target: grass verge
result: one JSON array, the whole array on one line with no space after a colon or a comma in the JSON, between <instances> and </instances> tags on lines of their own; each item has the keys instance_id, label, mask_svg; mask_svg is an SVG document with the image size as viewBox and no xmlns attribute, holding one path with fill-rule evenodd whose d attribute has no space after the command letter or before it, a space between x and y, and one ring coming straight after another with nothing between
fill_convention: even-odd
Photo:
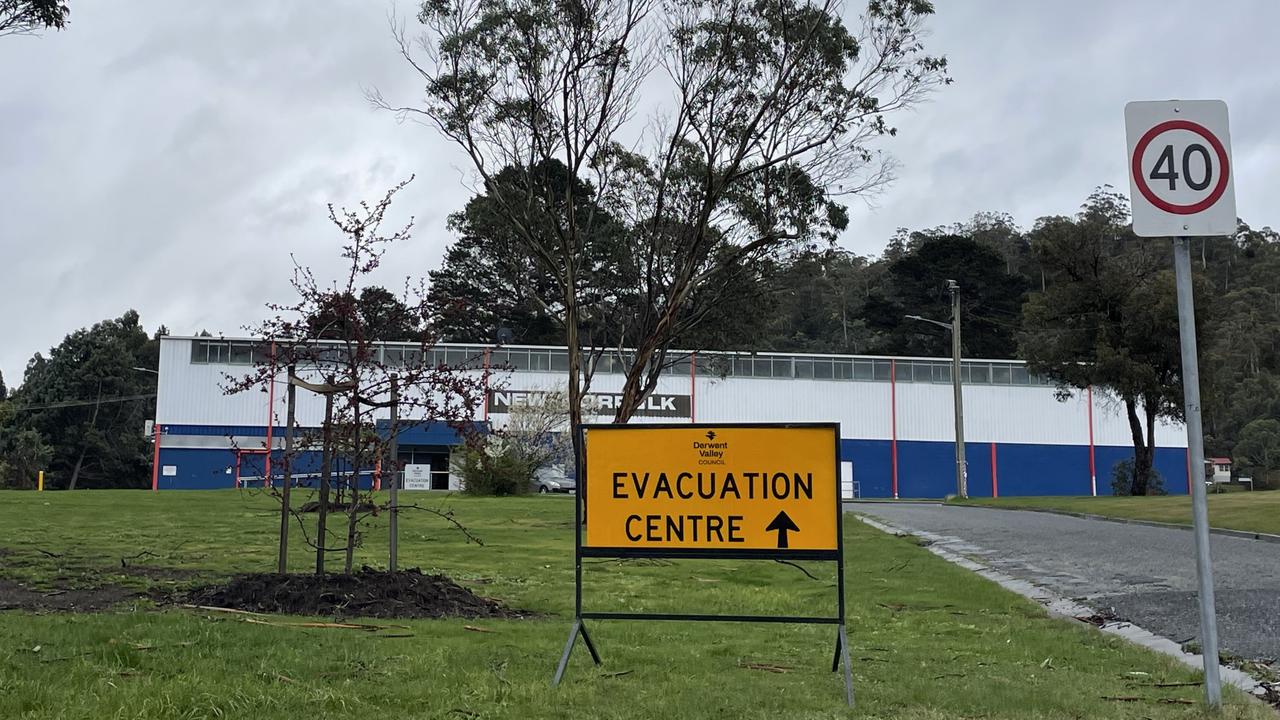
<instances>
[{"instance_id":1,"label":"grass verge","mask_svg":"<svg viewBox=\"0 0 1280 720\"><path fill-rule=\"evenodd\" d=\"M1188 495L1174 496L1122 497L1024 497L951 499L949 503L983 506L1042 509L1084 513L1127 519L1136 519L1189 525L1191 521L1191 503ZM1280 490L1215 494L1207 496L1210 523L1211 527L1263 533L1280 534Z\"/></svg>"},{"instance_id":2,"label":"grass verge","mask_svg":"<svg viewBox=\"0 0 1280 720\"><path fill-rule=\"evenodd\" d=\"M848 620L859 707L843 707L841 677L829 671L834 629L817 626L610 622L591 625L605 665L596 669L579 646L560 689L547 685L569 627L573 598L572 501L538 497L513 499L444 499L485 545L477 547L426 514L408 514L401 522L402 565L446 573L481 593L543 614L536 619L375 621L383 631L287 626L297 618L257 618L160 606L139 598L97 615L0 612L0 718L463 718L831 718L1176 718L1199 717L1197 674L1169 659L1079 625L1049 618L1040 607L931 555L908 539L882 534L858 522L845 523ZM0 493L0 576L49 591L111 583L143 590L167 589L273 566L276 516L271 498L236 491L148 493L103 491L71 493ZM815 580L790 567L770 562L691 561L635 563L608 561L587 565L585 602L593 609L800 614L831 611L835 572L831 564L805 563ZM358 562L385 565L385 518L368 529ZM1273 718L1270 711L1232 690L1224 718ZM298 571L311 564L299 541L290 559Z\"/></svg>"}]
</instances>

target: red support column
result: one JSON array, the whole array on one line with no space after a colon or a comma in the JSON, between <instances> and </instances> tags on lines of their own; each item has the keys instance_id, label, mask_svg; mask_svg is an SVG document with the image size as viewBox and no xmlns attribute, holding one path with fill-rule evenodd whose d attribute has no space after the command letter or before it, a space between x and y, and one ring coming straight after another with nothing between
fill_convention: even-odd
<instances>
[{"instance_id":1,"label":"red support column","mask_svg":"<svg viewBox=\"0 0 1280 720\"><path fill-rule=\"evenodd\" d=\"M161 425L157 422L154 423L153 469L152 478L152 488L153 492L158 492L158 481L160 470L160 449Z\"/></svg>"},{"instance_id":2,"label":"red support column","mask_svg":"<svg viewBox=\"0 0 1280 720\"><path fill-rule=\"evenodd\" d=\"M240 473L241 467L241 452L238 450L235 451L235 463L234 478L233 482L236 489L240 489L241 487Z\"/></svg>"},{"instance_id":3,"label":"red support column","mask_svg":"<svg viewBox=\"0 0 1280 720\"><path fill-rule=\"evenodd\" d=\"M991 466L992 498L999 498L998 489L997 456L997 445L993 441L990 445Z\"/></svg>"},{"instance_id":4,"label":"red support column","mask_svg":"<svg viewBox=\"0 0 1280 720\"><path fill-rule=\"evenodd\" d=\"M691 423L696 422L696 351L690 354L690 419Z\"/></svg>"},{"instance_id":5,"label":"red support column","mask_svg":"<svg viewBox=\"0 0 1280 720\"><path fill-rule=\"evenodd\" d=\"M891 465L893 499L899 499L898 463L896 412L896 361L892 360L890 362L891 402Z\"/></svg>"},{"instance_id":6,"label":"red support column","mask_svg":"<svg viewBox=\"0 0 1280 720\"><path fill-rule=\"evenodd\" d=\"M1092 388L1090 384L1087 388L1088 415L1089 431L1089 465L1091 484L1091 495L1097 497L1095 449Z\"/></svg>"}]
</instances>

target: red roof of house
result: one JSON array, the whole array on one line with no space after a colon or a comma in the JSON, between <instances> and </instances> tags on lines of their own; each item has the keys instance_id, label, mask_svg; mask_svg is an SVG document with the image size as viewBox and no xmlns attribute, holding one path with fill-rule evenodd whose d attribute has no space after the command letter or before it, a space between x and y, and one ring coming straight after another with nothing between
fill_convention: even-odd
<instances>
[{"instance_id":1,"label":"red roof of house","mask_svg":"<svg viewBox=\"0 0 1280 720\"><path fill-rule=\"evenodd\" d=\"M1207 459L1208 461L1215 464L1225 464L1229 465L1233 463L1230 458L1220 457L1212 457Z\"/></svg>"}]
</instances>

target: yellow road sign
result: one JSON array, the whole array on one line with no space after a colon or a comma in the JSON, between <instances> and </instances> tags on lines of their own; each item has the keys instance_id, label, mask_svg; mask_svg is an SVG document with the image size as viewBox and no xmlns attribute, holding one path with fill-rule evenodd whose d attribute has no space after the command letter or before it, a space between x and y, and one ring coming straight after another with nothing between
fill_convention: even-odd
<instances>
[{"instance_id":1,"label":"yellow road sign","mask_svg":"<svg viewBox=\"0 0 1280 720\"><path fill-rule=\"evenodd\" d=\"M797 551L836 551L839 547L838 427L834 425L780 426L701 425L673 426L591 426L585 430L585 497L588 516L583 547L638 550L763 551L779 554Z\"/></svg>"}]
</instances>

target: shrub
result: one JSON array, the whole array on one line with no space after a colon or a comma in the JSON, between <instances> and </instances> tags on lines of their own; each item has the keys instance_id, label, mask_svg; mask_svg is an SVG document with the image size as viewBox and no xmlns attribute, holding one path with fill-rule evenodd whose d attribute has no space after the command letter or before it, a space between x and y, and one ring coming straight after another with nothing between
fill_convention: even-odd
<instances>
[{"instance_id":1,"label":"shrub","mask_svg":"<svg viewBox=\"0 0 1280 720\"><path fill-rule=\"evenodd\" d=\"M1134 459L1127 458L1116 463L1112 470L1111 484L1112 494L1118 496L1127 496L1133 494L1134 478ZM1163 477L1152 467L1147 478L1147 495L1163 495L1167 494L1163 484Z\"/></svg>"},{"instance_id":2,"label":"shrub","mask_svg":"<svg viewBox=\"0 0 1280 720\"><path fill-rule=\"evenodd\" d=\"M467 446L457 457L455 468L462 481L462 491L466 494L480 496L506 496L527 494L530 490L531 482L535 470L509 447L503 447L498 443L486 442L479 446Z\"/></svg>"}]
</instances>

